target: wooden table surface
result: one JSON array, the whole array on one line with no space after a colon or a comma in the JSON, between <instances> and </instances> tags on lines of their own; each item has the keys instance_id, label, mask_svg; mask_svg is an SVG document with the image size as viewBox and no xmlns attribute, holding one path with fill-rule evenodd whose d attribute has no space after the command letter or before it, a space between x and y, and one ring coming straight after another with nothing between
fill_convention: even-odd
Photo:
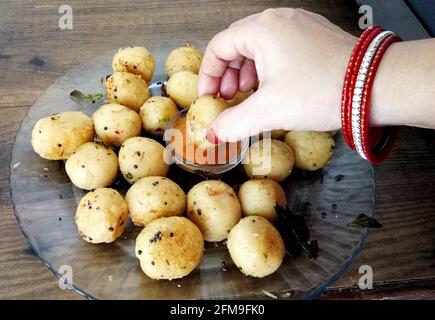
<instances>
[{"instance_id":1,"label":"wooden table surface","mask_svg":"<svg viewBox=\"0 0 435 320\"><path fill-rule=\"evenodd\" d=\"M229 1L220 0L212 1L189 0L183 1L134 0L126 1L101 0L85 1L73 0L68 1L73 10L73 30L62 30L58 29L59 7L64 1L11 0L1 2L0 7L0 289L0 298L15 299L83 299L78 294L58 288L58 281L33 253L21 232L13 213L9 191L9 166L12 146L21 122L32 104L56 79L78 64L112 49L135 44L146 46L147 40L162 39L178 44L188 41L207 40L235 20L270 7L290 6L301 7L324 15L342 28L355 34L359 33L357 8L342 0L251 1L247 0ZM376 217L384 225L382 229L371 231L367 243L356 261L344 275L323 295L322 299L395 298L435 298L435 134L428 130L405 128L401 133L398 145L393 156L376 169L378 198ZM371 265L374 273L374 290L360 291L355 285L359 278L358 269L360 265Z\"/></svg>"}]
</instances>

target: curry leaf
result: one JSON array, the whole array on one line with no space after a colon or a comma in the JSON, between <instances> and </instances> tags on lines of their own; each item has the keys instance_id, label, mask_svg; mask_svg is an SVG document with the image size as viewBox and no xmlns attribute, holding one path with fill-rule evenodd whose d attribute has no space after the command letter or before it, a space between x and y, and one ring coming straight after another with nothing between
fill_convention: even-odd
<instances>
[{"instance_id":1,"label":"curry leaf","mask_svg":"<svg viewBox=\"0 0 435 320\"><path fill-rule=\"evenodd\" d=\"M375 219L366 215L367 214L361 213L363 214L359 214L355 220L351 223L350 222L349 226L357 226L367 228L382 228L383 226Z\"/></svg>"},{"instance_id":2,"label":"curry leaf","mask_svg":"<svg viewBox=\"0 0 435 320\"><path fill-rule=\"evenodd\" d=\"M283 208L276 205L275 209L278 215L278 218L276 222L276 226L280 233L284 241L286 247L286 251L295 258L299 257L304 252L309 258L316 259L319 254L319 248L316 240L310 240L310 234L303 215L299 214L295 214L287 208Z\"/></svg>"},{"instance_id":3,"label":"curry leaf","mask_svg":"<svg viewBox=\"0 0 435 320\"><path fill-rule=\"evenodd\" d=\"M101 93L89 93L85 94L78 90L74 90L70 93L70 97L75 100L82 101L89 101L93 103L96 103L94 102L103 98L103 94Z\"/></svg>"}]
</instances>

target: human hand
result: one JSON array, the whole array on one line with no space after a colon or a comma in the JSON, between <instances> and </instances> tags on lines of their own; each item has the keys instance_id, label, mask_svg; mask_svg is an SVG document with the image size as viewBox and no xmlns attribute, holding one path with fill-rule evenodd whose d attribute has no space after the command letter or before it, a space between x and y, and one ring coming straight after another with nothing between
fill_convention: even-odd
<instances>
[{"instance_id":1,"label":"human hand","mask_svg":"<svg viewBox=\"0 0 435 320\"><path fill-rule=\"evenodd\" d=\"M227 109L216 119L211 128L218 138L225 141L236 141L265 130L277 129L327 131L340 128L341 93L345 71L350 54L357 39L319 15L300 9L281 8L268 10L248 17L234 23L227 29L216 35L207 46L199 74L199 95L220 93L226 100L232 98L238 90L246 92L252 89L259 83L259 89L246 100L237 106Z\"/></svg>"}]
</instances>

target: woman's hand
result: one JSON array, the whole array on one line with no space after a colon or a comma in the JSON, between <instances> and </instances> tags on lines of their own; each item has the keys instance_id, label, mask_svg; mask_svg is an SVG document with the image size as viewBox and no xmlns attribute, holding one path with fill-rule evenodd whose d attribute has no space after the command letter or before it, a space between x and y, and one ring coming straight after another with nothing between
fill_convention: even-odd
<instances>
[{"instance_id":1,"label":"woman's hand","mask_svg":"<svg viewBox=\"0 0 435 320\"><path fill-rule=\"evenodd\" d=\"M319 15L299 9L281 8L283 9L269 9L236 22L213 38L206 49L199 75L199 95L220 93L226 99L232 98L238 90L246 92L254 88L259 81L259 89L240 105L227 109L214 122L212 129L220 140L236 141L264 130L279 129L327 131L340 128L341 93L345 71L349 57L357 39Z\"/></svg>"}]
</instances>

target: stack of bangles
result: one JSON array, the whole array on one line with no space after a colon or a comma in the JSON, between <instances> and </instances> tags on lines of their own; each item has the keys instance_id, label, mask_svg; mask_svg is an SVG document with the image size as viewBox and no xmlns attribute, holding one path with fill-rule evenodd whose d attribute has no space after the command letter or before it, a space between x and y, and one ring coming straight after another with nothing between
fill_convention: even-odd
<instances>
[{"instance_id":1,"label":"stack of bangles","mask_svg":"<svg viewBox=\"0 0 435 320\"><path fill-rule=\"evenodd\" d=\"M373 84L378 68L384 54L391 44L395 42L401 41L401 39L391 31L386 31L379 27L375 26L365 30L357 42L352 52L346 71L342 95L342 111L341 118L343 135L346 142L349 147L357 151L359 155L370 162L375 164L379 163L387 157L391 150L397 137L398 127L370 127L370 101Z\"/></svg>"}]
</instances>

